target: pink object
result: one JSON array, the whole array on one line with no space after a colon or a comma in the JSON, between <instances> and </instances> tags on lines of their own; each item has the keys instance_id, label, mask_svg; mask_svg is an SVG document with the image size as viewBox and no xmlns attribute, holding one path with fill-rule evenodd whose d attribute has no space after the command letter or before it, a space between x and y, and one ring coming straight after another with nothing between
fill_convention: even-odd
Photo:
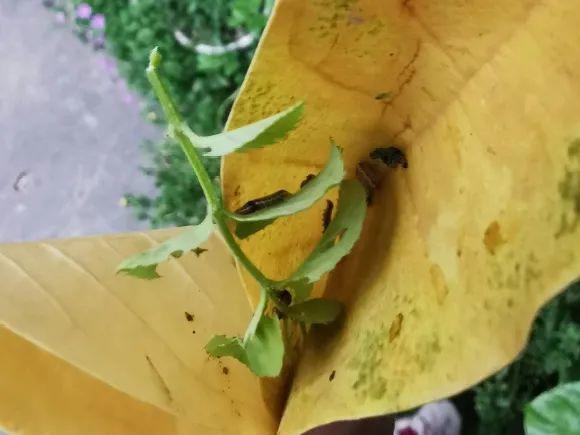
<instances>
[{"instance_id":1,"label":"pink object","mask_svg":"<svg viewBox=\"0 0 580 435\"><path fill-rule=\"evenodd\" d=\"M92 13L92 9L90 5L86 3L82 3L77 6L75 13L76 13L76 17L80 19L87 19L91 18Z\"/></svg>"},{"instance_id":2,"label":"pink object","mask_svg":"<svg viewBox=\"0 0 580 435\"><path fill-rule=\"evenodd\" d=\"M106 20L104 15L102 14L97 14L93 15L90 21L90 27L96 30L101 30L105 28L105 26Z\"/></svg>"},{"instance_id":3,"label":"pink object","mask_svg":"<svg viewBox=\"0 0 580 435\"><path fill-rule=\"evenodd\" d=\"M397 419L395 423L394 435L459 435L461 428L461 418L458 412L452 403L447 400L443 400L425 405L418 410L415 414L408 417Z\"/></svg>"}]
</instances>

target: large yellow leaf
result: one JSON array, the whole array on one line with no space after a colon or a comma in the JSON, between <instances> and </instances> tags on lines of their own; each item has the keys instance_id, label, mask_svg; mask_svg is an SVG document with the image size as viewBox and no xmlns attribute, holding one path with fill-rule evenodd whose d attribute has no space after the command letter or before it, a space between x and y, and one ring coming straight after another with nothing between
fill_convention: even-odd
<instances>
[{"instance_id":1,"label":"large yellow leaf","mask_svg":"<svg viewBox=\"0 0 580 435\"><path fill-rule=\"evenodd\" d=\"M138 401L89 376L65 362L43 351L5 328L0 328L0 345L3 356L0 360L0 394L2 406L0 406L0 426L9 432L24 435L50 434L59 435L96 434L119 435L147 433L169 435L176 433L174 416L153 406Z\"/></svg>"},{"instance_id":2,"label":"large yellow leaf","mask_svg":"<svg viewBox=\"0 0 580 435\"><path fill-rule=\"evenodd\" d=\"M55 378L40 387L41 395L30 389L30 380L23 378L24 391L40 400L47 399L58 377L75 384L67 400L84 391L102 395L102 409L94 406L85 410L86 415L69 416L67 407L47 407L53 414L50 421L47 415L31 413L27 425L31 428L54 424L31 433L58 433L58 425L83 432L90 430L93 419L104 418L124 401L141 401L149 404L127 406L127 411L136 414L128 417L127 429L117 429L117 433L133 433L129 423L138 428L141 423L134 421L141 415L159 425L161 433L173 433L173 424L179 433L272 434L277 426L260 399L258 381L245 367L235 363L210 359L202 348L214 333L239 334L243 332L251 313L232 262L223 244L215 237L204 246L208 250L197 258L191 253L160 266L161 280L147 281L115 275L114 270L121 260L174 234L175 230L146 233L75 239L31 244L0 245L0 298L0 321L16 334L107 384L100 387L94 379L85 388L81 374L71 374L72 368L58 368L58 360L43 362L48 357L28 348L14 354L4 353L13 365L29 354L38 370L56 370ZM14 387L18 384L9 379L10 371L0 370L1 383ZM120 400L121 392L114 393L112 387L128 395ZM18 411L15 418L23 421L22 412ZM1 413L0 418L6 419L11 413ZM3 334L1 340L16 340ZM189 322L185 312L194 316Z\"/></svg>"},{"instance_id":3,"label":"large yellow leaf","mask_svg":"<svg viewBox=\"0 0 580 435\"><path fill-rule=\"evenodd\" d=\"M317 331L302 355L280 430L288 435L329 421L403 410L459 391L481 380L512 360L524 345L533 318L540 306L580 274L580 141L580 47L580 3L576 1L490 0L280 0L231 117L230 126L238 126L278 111L301 99L306 101L306 116L300 127L278 146L226 157L224 172L225 200L232 209L253 197L282 189L295 190L306 175L320 169L328 152L330 135L342 147L350 175L373 148L395 143L406 151L410 169L390 172L375 198L360 243L329 280L327 292L347 302L346 322L338 332ZM321 234L320 208L280 221L244 242L244 250L270 277L286 277L307 254ZM254 285L244 276L251 295Z\"/></svg>"}]
</instances>

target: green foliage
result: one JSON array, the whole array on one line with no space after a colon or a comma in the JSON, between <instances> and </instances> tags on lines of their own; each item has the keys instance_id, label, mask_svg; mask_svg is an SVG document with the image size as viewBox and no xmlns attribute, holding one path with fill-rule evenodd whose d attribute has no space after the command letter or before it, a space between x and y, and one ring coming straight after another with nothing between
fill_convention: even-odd
<instances>
[{"instance_id":1,"label":"green foliage","mask_svg":"<svg viewBox=\"0 0 580 435\"><path fill-rule=\"evenodd\" d=\"M237 337L214 336L205 347L207 353L215 357L231 356L247 366L258 376L277 376L282 369L284 353L284 342L279 320L264 314L266 306L266 300L263 296L256 310L243 340Z\"/></svg>"},{"instance_id":2,"label":"green foliage","mask_svg":"<svg viewBox=\"0 0 580 435\"><path fill-rule=\"evenodd\" d=\"M310 207L317 201L322 198L329 189L336 186L341 182L345 175L344 166L341 153L337 146L333 146L331 150L330 157L327 163L321 172L313 178L295 194L288 197L283 201L249 214L242 214L227 212L228 216L236 222L236 235L242 239L264 228L280 217L295 214Z\"/></svg>"},{"instance_id":3,"label":"green foliage","mask_svg":"<svg viewBox=\"0 0 580 435\"><path fill-rule=\"evenodd\" d=\"M325 168L295 195L283 196L273 204L269 202L260 210L251 211L261 216L259 222L270 222L276 218L296 213L312 205L324 195L328 189L340 183L339 204L335 219L331 221L319 244L291 277L283 281L275 281L268 278L255 266L242 250L233 236L228 225L229 221L248 217L225 211L219 190L212 181L203 163L200 152L196 147L204 138L195 134L184 120L159 73L162 58L157 47L151 53L146 73L167 120L169 136L178 142L187 158L201 186L208 203L208 216L201 224L154 248L125 260L117 271L148 279L157 278L156 266L160 262L189 250L196 249L209 237L214 224L240 265L248 271L261 287L260 301L242 341L239 337L216 336L206 345L206 351L214 357L231 356L246 364L257 376L277 376L283 366L284 354L284 339L279 320L266 312L285 315L302 325L316 323L329 323L337 317L340 311L340 304L335 301L318 299L302 302L308 296L312 283L334 268L338 261L350 251L359 236L366 213L366 194L358 181L342 181L345 173L339 147L333 147L329 161ZM250 147L267 146L286 136L296 126L302 112L302 103L254 124L211 137L212 149L222 149L231 152L241 152ZM303 292L292 302L291 298L280 298L288 285Z\"/></svg>"},{"instance_id":4,"label":"green foliage","mask_svg":"<svg viewBox=\"0 0 580 435\"><path fill-rule=\"evenodd\" d=\"M361 184L355 179L341 182L337 212L315 249L289 278L283 282L285 286L290 286L294 291L296 300L301 301L309 296L309 290L308 284L316 282L326 273L332 270L344 256L348 254L359 237L366 214L366 193ZM298 289L306 290L308 293L297 292Z\"/></svg>"},{"instance_id":5,"label":"green foliage","mask_svg":"<svg viewBox=\"0 0 580 435\"><path fill-rule=\"evenodd\" d=\"M152 165L142 168L143 172L155 178L155 185L158 190L157 198L153 198L143 195L126 195L128 205L134 208L138 218L149 221L153 227L161 227L171 225L182 226L199 223L205 214L206 202L201 188L185 159L181 150L173 141L168 139L157 144L148 142L145 146L152 157ZM209 173L213 175L217 185L217 176L219 169L219 161L207 159L206 164Z\"/></svg>"},{"instance_id":6,"label":"green foliage","mask_svg":"<svg viewBox=\"0 0 580 435\"><path fill-rule=\"evenodd\" d=\"M201 224L183 230L179 235L164 242L147 251L138 254L123 261L119 266L117 271L129 275L145 279L153 279L161 277L156 270L158 264L169 259L171 257L179 258L183 253L198 249L200 245L206 241L213 232L213 224L211 214L208 214Z\"/></svg>"},{"instance_id":7,"label":"green foliage","mask_svg":"<svg viewBox=\"0 0 580 435\"><path fill-rule=\"evenodd\" d=\"M336 186L341 182L345 175L344 166L340 150L336 146L332 146L329 159L325 166L319 174L313 178L295 194L290 196L281 202L253 213L247 214L227 213L231 218L238 222L257 221L267 220L284 216L292 215L311 207L317 201L322 198L329 189Z\"/></svg>"},{"instance_id":8,"label":"green foliage","mask_svg":"<svg viewBox=\"0 0 580 435\"><path fill-rule=\"evenodd\" d=\"M84 0L92 6L94 12L104 14L106 18L106 49L117 59L119 71L133 90L147 98L149 117L160 121L161 117L151 89L143 72L147 64L149 52L156 45L164 55L164 69L170 93L175 96L176 105L192 129L203 135L214 134L222 129L235 93L241 84L251 59L259 35L267 20L265 12L271 7L271 0L173 0L169 1L149 0ZM152 164L144 171L154 178L159 193L153 198L142 195L127 195L127 204L134 208L138 217L149 221L153 227L195 224L205 216L205 201L199 185L178 146L171 140L163 140L156 144L148 144L147 149L151 154ZM195 44L223 45L234 41L246 32L257 36L247 48L216 55L198 54L195 50ZM212 177L218 177L219 162L205 160L205 165ZM180 42L176 32L184 36L188 42ZM77 5L84 1L74 0Z\"/></svg>"},{"instance_id":9,"label":"green foliage","mask_svg":"<svg viewBox=\"0 0 580 435\"><path fill-rule=\"evenodd\" d=\"M514 428L521 428L523 407L540 393L559 384L580 379L580 284L575 284L544 308L534 324L529 344L523 353L515 362L475 388L475 405L479 418L480 435L510 435L518 432Z\"/></svg>"},{"instance_id":10,"label":"green foliage","mask_svg":"<svg viewBox=\"0 0 580 435\"><path fill-rule=\"evenodd\" d=\"M554 434L563 435L576 435L580 433L580 382L575 382L562 385L547 392L534 399L525 409L525 426L527 435L550 435Z\"/></svg>"},{"instance_id":11,"label":"green foliage","mask_svg":"<svg viewBox=\"0 0 580 435\"><path fill-rule=\"evenodd\" d=\"M276 142L284 138L286 134L294 128L302 118L303 112L303 104L300 103L280 113L271 116L267 118L245 126L234 131L227 131L211 136L201 137L190 133L190 138L193 144L198 147L204 149L203 155L210 157L217 157L224 156L235 151L239 152L263 147Z\"/></svg>"}]
</instances>

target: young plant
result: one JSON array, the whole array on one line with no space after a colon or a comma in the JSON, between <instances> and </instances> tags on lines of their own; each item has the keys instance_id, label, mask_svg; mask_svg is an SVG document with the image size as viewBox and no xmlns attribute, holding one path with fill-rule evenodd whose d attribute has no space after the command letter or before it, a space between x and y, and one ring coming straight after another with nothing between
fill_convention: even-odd
<instances>
[{"instance_id":1,"label":"young plant","mask_svg":"<svg viewBox=\"0 0 580 435\"><path fill-rule=\"evenodd\" d=\"M274 201L255 200L249 212L233 212L226 209L220 195L202 163L202 156L219 158L228 154L268 146L283 138L296 127L302 116L303 104L298 104L282 112L238 129L207 137L202 137L194 133L179 113L158 72L161 60L158 50L154 49L150 55L150 61L146 73L167 119L169 136L181 146L202 188L208 204L206 217L201 224L183 230L181 234L149 250L127 259L118 267L118 272L146 279L160 278L156 268L159 263L191 251L196 252L216 228L239 265L247 270L260 286L260 299L249 325L243 337L214 336L206 346L206 352L215 357L231 356L246 365L258 376L277 376L282 368L284 356L284 342L282 329L275 313L303 326L332 322L342 310L338 301L320 298L309 299L313 284L334 268L341 258L348 254L359 237L366 212L366 195L363 187L357 180L344 180L345 172L340 149L335 144L331 146L330 157L323 170L295 193L281 196ZM233 224L238 238L243 238L262 230L279 218L295 214L310 207L319 200L332 188L339 186L339 197L336 214L325 230L319 243L306 259L288 278L276 281L266 277L243 252L229 226Z\"/></svg>"}]
</instances>

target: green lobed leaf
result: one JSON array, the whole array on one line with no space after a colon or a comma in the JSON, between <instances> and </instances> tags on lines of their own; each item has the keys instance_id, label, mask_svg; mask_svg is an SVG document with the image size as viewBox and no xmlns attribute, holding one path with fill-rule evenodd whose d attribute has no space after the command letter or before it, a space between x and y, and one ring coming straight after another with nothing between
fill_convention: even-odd
<instances>
[{"instance_id":1,"label":"green lobed leaf","mask_svg":"<svg viewBox=\"0 0 580 435\"><path fill-rule=\"evenodd\" d=\"M287 285L293 288L297 286L301 287L317 281L326 273L332 270L343 257L348 254L358 239L361 231L366 214L366 193L361 184L355 180L348 180L341 183L337 212L318 244L300 267L292 274L290 278L282 282L282 285Z\"/></svg>"},{"instance_id":2,"label":"green lobed leaf","mask_svg":"<svg viewBox=\"0 0 580 435\"><path fill-rule=\"evenodd\" d=\"M243 215L229 212L228 214L231 218L239 222L252 222L268 220L295 214L310 207L317 201L324 196L329 189L341 183L344 177L345 173L341 152L337 146L333 144L329 159L322 171L295 194L282 201L271 206L255 212Z\"/></svg>"},{"instance_id":3,"label":"green lobed leaf","mask_svg":"<svg viewBox=\"0 0 580 435\"><path fill-rule=\"evenodd\" d=\"M525 407L525 429L527 435L575 435L580 434L580 381L559 386L540 395Z\"/></svg>"},{"instance_id":4,"label":"green lobed leaf","mask_svg":"<svg viewBox=\"0 0 580 435\"><path fill-rule=\"evenodd\" d=\"M221 335L213 337L206 345L205 348L206 352L210 355L217 358L225 356L231 356L237 359L244 364L248 365L246 357L246 353L241 340L239 337L228 337Z\"/></svg>"},{"instance_id":5,"label":"green lobed leaf","mask_svg":"<svg viewBox=\"0 0 580 435\"><path fill-rule=\"evenodd\" d=\"M284 353L284 344L281 327L278 319L264 315L262 315L258 323L254 334L247 336L244 342L248 364L253 373L259 376L264 376L273 377L278 376L282 368Z\"/></svg>"},{"instance_id":6,"label":"green lobed leaf","mask_svg":"<svg viewBox=\"0 0 580 435\"><path fill-rule=\"evenodd\" d=\"M237 222L235 232L238 238L243 239L261 230L273 222L279 217L291 215L311 207L314 203L324 196L328 190L337 185L341 182L345 175L345 171L340 149L335 145L333 145L328 162L321 172L295 194L280 202L256 212L244 215L230 212L226 212L229 217Z\"/></svg>"},{"instance_id":7,"label":"green lobed leaf","mask_svg":"<svg viewBox=\"0 0 580 435\"><path fill-rule=\"evenodd\" d=\"M244 364L256 375L273 377L279 375L283 365L284 349L284 343L281 329L278 319L270 317L264 314L267 300L265 290L262 290L261 297L246 332L243 340L237 337L214 336L206 346L206 351L212 356L217 357L230 356L235 358Z\"/></svg>"},{"instance_id":8,"label":"green lobed leaf","mask_svg":"<svg viewBox=\"0 0 580 435\"><path fill-rule=\"evenodd\" d=\"M117 273L122 273L144 279L154 279L160 277L156 270L157 265L162 262L167 260L171 256L178 257L185 252L194 250L207 240L213 231L213 224L211 215L209 213L204 220L198 225L186 229L179 235L164 242L153 248L130 257L123 261L117 269Z\"/></svg>"},{"instance_id":9,"label":"green lobed leaf","mask_svg":"<svg viewBox=\"0 0 580 435\"><path fill-rule=\"evenodd\" d=\"M286 313L288 317L301 323L314 324L327 324L333 322L339 316L342 311L342 304L335 300L320 298L315 298L290 306Z\"/></svg>"},{"instance_id":10,"label":"green lobed leaf","mask_svg":"<svg viewBox=\"0 0 580 435\"><path fill-rule=\"evenodd\" d=\"M275 143L282 139L297 126L303 115L304 107L303 103L301 102L279 113L251 124L229 131L225 131L215 135L203 137L195 135L191 130L188 133L189 138L196 147L206 150L203 154L209 157L219 157L224 156L233 152L242 152L250 149L261 148Z\"/></svg>"}]
</instances>

